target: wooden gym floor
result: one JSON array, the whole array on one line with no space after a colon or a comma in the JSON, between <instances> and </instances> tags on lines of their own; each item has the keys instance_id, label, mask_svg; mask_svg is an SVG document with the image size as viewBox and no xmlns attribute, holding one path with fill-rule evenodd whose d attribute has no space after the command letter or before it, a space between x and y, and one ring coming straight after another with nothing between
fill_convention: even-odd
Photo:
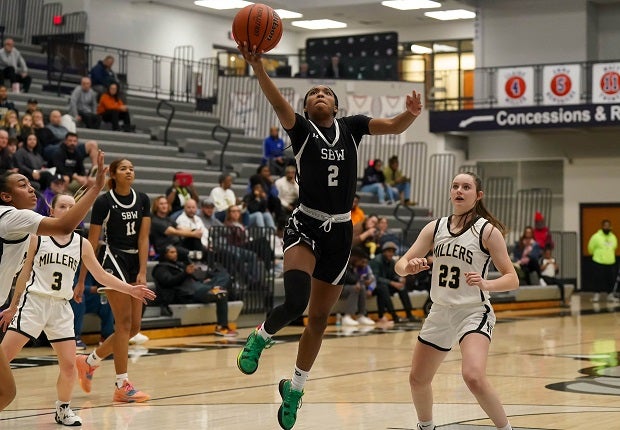
<instances>
[{"instance_id":1,"label":"wooden gym floor","mask_svg":"<svg viewBox=\"0 0 620 430\"><path fill-rule=\"evenodd\" d=\"M226 430L239 429L279 429L276 416L280 401L277 388L279 379L291 377L301 327L290 327L281 332L276 346L264 352L257 374L244 376L236 368L236 356L250 328L241 329L238 341L206 336L152 340L132 349L129 371L130 378L138 388L151 394L152 400L144 404L114 405L112 401L114 374L112 361L106 361L95 374L92 393L84 394L76 383L72 407L83 418L83 429L111 430L196 429ZM617 342L620 318L619 307L605 303L591 304L587 293L573 296L570 310L558 308L499 312L487 371L503 402L514 429L549 429L620 428L620 368ZM416 421L409 391L408 374L412 348L420 325L413 323L385 331L375 329L367 333L338 331L332 326L324 341L321 353L308 382L295 429L385 430L407 430L415 428ZM26 348L14 363L18 392L16 400L0 415L0 429L59 429L52 416L58 370L51 348ZM457 346L448 356L435 378L435 421L440 430L490 430L494 428L460 378L460 355Z\"/></svg>"}]
</instances>

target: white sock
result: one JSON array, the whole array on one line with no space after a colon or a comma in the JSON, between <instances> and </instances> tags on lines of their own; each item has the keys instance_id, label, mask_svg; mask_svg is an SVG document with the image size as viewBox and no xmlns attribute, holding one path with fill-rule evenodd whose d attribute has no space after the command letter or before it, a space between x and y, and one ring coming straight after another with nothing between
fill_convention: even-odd
<instances>
[{"instance_id":1,"label":"white sock","mask_svg":"<svg viewBox=\"0 0 620 430\"><path fill-rule=\"evenodd\" d=\"M307 379L309 375L309 372L301 370L296 365L291 382L292 389L302 392Z\"/></svg>"},{"instance_id":2,"label":"white sock","mask_svg":"<svg viewBox=\"0 0 620 430\"><path fill-rule=\"evenodd\" d=\"M498 426L498 430L512 430L512 428L509 422L506 426L499 428Z\"/></svg>"},{"instance_id":3,"label":"white sock","mask_svg":"<svg viewBox=\"0 0 620 430\"><path fill-rule=\"evenodd\" d=\"M269 340L271 339L273 335L266 332L264 328L264 321L260 326L257 331L260 336L265 340Z\"/></svg>"},{"instance_id":4,"label":"white sock","mask_svg":"<svg viewBox=\"0 0 620 430\"><path fill-rule=\"evenodd\" d=\"M431 421L426 421L422 422L422 421L418 423L418 428L421 430L434 430L435 426L434 425L433 420L429 420Z\"/></svg>"},{"instance_id":5,"label":"white sock","mask_svg":"<svg viewBox=\"0 0 620 430\"><path fill-rule=\"evenodd\" d=\"M97 367L101 365L102 359L97 355L95 351L93 351L86 359L86 363L90 365L92 367Z\"/></svg>"},{"instance_id":6,"label":"white sock","mask_svg":"<svg viewBox=\"0 0 620 430\"><path fill-rule=\"evenodd\" d=\"M116 377L116 384L117 388L121 388L122 387L125 380L128 380L128 374L126 373L122 374L117 374Z\"/></svg>"},{"instance_id":7,"label":"white sock","mask_svg":"<svg viewBox=\"0 0 620 430\"><path fill-rule=\"evenodd\" d=\"M56 409L58 409L62 406L70 407L70 401L65 401L57 400L56 403Z\"/></svg>"}]
</instances>

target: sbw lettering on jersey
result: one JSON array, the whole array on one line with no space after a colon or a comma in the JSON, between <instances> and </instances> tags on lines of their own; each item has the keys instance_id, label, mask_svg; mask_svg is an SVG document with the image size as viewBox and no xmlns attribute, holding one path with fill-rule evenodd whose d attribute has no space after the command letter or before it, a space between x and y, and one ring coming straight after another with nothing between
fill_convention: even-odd
<instances>
[{"instance_id":1,"label":"sbw lettering on jersey","mask_svg":"<svg viewBox=\"0 0 620 430\"><path fill-rule=\"evenodd\" d=\"M453 257L471 264L473 260L473 251L461 246L462 245L447 243L449 244L439 244L435 246L433 252L436 257L440 257L444 256L449 257Z\"/></svg>"},{"instance_id":2,"label":"sbw lettering on jersey","mask_svg":"<svg viewBox=\"0 0 620 430\"><path fill-rule=\"evenodd\" d=\"M321 151L321 159L326 160L332 160L343 161L345 160L345 156L344 149L333 150L333 149L326 148L322 148Z\"/></svg>"},{"instance_id":3,"label":"sbw lettering on jersey","mask_svg":"<svg viewBox=\"0 0 620 430\"><path fill-rule=\"evenodd\" d=\"M134 219L134 220L139 218L138 213L138 211L125 211L127 212L122 212L121 215L123 220L130 220Z\"/></svg>"},{"instance_id":4,"label":"sbw lettering on jersey","mask_svg":"<svg viewBox=\"0 0 620 430\"><path fill-rule=\"evenodd\" d=\"M43 255L39 259L39 265L41 266L49 264L60 264L68 267L72 270L78 270L79 260L72 257L70 255L54 253L48 253Z\"/></svg>"}]
</instances>

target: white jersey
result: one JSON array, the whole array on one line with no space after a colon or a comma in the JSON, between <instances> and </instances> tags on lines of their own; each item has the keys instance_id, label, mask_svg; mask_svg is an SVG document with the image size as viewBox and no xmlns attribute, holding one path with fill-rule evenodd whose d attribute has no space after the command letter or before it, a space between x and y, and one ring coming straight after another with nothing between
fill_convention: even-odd
<instances>
[{"instance_id":1,"label":"white jersey","mask_svg":"<svg viewBox=\"0 0 620 430\"><path fill-rule=\"evenodd\" d=\"M477 286L468 285L465 278L465 273L470 272L480 273L482 277L486 278L491 260L489 252L482 246L482 233L485 228L490 228L488 220L480 217L471 228L459 234L455 234L449 231L450 217L442 217L437 222L434 235L431 298L434 303L448 306L453 305L478 304L489 300L489 292L480 290Z\"/></svg>"},{"instance_id":2,"label":"white jersey","mask_svg":"<svg viewBox=\"0 0 620 430\"><path fill-rule=\"evenodd\" d=\"M44 217L41 215L31 210L19 210L11 206L0 206L0 304L5 302L10 292L13 281L16 275L21 269L28 249L29 241L28 239L30 234L36 234L39 224Z\"/></svg>"},{"instance_id":3,"label":"white jersey","mask_svg":"<svg viewBox=\"0 0 620 430\"><path fill-rule=\"evenodd\" d=\"M76 233L72 233L71 238L67 244L63 245L59 244L53 237L47 236L39 236L38 239L37 249L34 257L32 274L26 284L26 292L39 294L69 300L73 297L73 285L75 276L80 264L82 253L82 236Z\"/></svg>"}]
</instances>

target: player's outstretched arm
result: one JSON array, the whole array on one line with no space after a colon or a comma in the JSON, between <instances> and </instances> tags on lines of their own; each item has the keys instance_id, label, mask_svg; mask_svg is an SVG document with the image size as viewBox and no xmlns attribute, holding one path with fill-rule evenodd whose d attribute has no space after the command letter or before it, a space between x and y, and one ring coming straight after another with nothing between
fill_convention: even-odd
<instances>
[{"instance_id":1,"label":"player's outstretched arm","mask_svg":"<svg viewBox=\"0 0 620 430\"><path fill-rule=\"evenodd\" d=\"M16 281L15 287L12 299L9 307L2 312L0 312L0 327L3 332L6 331L13 318L17 311L19 302L25 290L27 280L31 275L33 264L34 256L36 253L38 241L38 237L34 235L30 235L30 241L25 262L21 271Z\"/></svg>"},{"instance_id":2,"label":"player's outstretched arm","mask_svg":"<svg viewBox=\"0 0 620 430\"><path fill-rule=\"evenodd\" d=\"M412 94L406 96L405 111L398 115L392 118L374 118L369 121L369 130L371 135L395 134L399 134L405 131L415 120L420 114L422 110L421 95L412 90Z\"/></svg>"},{"instance_id":3,"label":"player's outstretched arm","mask_svg":"<svg viewBox=\"0 0 620 430\"><path fill-rule=\"evenodd\" d=\"M104 153L99 150L97 161L98 168L95 185L86 191L71 209L70 209L60 218L47 217L42 219L37 230L37 234L44 236L63 235L72 233L79 224L85 217L104 186L107 169L104 164Z\"/></svg>"},{"instance_id":4,"label":"player's outstretched arm","mask_svg":"<svg viewBox=\"0 0 620 430\"><path fill-rule=\"evenodd\" d=\"M97 260L91 244L88 240L82 240L82 262L98 283L107 287L123 293L128 294L140 300L146 305L148 300L153 300L156 296L154 292L149 289L146 285L131 285L124 282L104 270Z\"/></svg>"},{"instance_id":5,"label":"player's outstretched arm","mask_svg":"<svg viewBox=\"0 0 620 430\"><path fill-rule=\"evenodd\" d=\"M267 74L263 66L261 58L261 53L254 53L250 51L246 43L238 47L244 58L252 68L258 80L261 89L272 106L282 126L286 129L291 129L295 123L295 112L293 108L282 95L276 85Z\"/></svg>"},{"instance_id":6,"label":"player's outstretched arm","mask_svg":"<svg viewBox=\"0 0 620 430\"><path fill-rule=\"evenodd\" d=\"M395 266L396 273L400 276L405 276L418 273L422 271L430 269L430 265L425 257L432 248L435 226L438 221L431 221L424 227L411 247L397 262Z\"/></svg>"}]
</instances>

